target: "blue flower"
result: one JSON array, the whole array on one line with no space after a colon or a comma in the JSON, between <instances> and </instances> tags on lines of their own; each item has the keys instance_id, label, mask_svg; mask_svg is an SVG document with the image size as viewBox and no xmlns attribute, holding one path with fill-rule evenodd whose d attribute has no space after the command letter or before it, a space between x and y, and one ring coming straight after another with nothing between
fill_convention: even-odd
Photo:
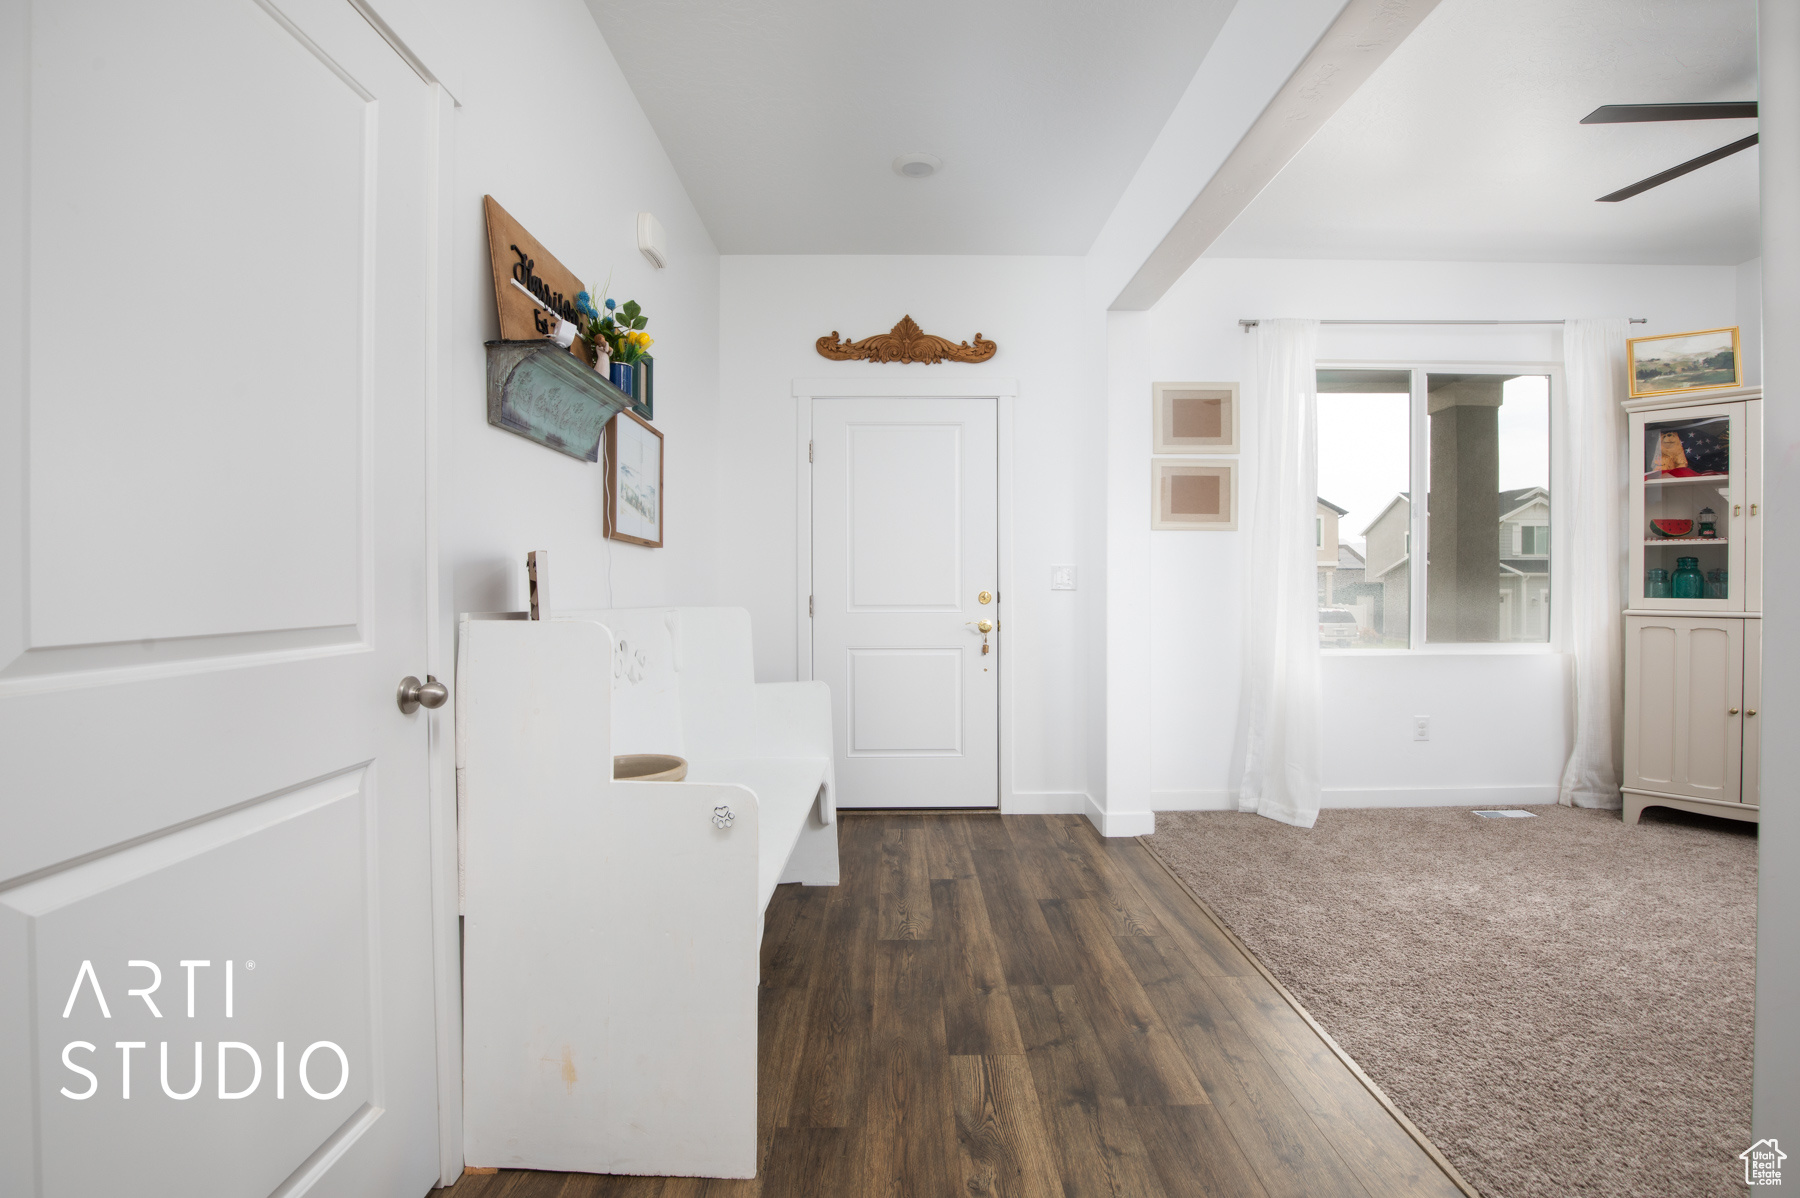
<instances>
[{"instance_id":1,"label":"blue flower","mask_svg":"<svg viewBox=\"0 0 1800 1198\"><path fill-rule=\"evenodd\" d=\"M575 307L581 313L590 317L598 318L598 314L594 308L588 292L583 289L575 298Z\"/></svg>"},{"instance_id":2,"label":"blue flower","mask_svg":"<svg viewBox=\"0 0 1800 1198\"><path fill-rule=\"evenodd\" d=\"M615 309L616 303L613 299L609 298L605 300L605 306L608 311Z\"/></svg>"}]
</instances>

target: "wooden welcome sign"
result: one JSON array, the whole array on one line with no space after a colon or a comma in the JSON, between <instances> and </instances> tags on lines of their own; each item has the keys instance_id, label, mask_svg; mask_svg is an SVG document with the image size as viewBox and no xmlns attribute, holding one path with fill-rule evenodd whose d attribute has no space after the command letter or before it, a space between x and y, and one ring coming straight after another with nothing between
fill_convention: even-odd
<instances>
[{"instance_id":1,"label":"wooden welcome sign","mask_svg":"<svg viewBox=\"0 0 1800 1198\"><path fill-rule=\"evenodd\" d=\"M550 316L514 284L514 280L569 322L580 323L574 300L585 286L492 198L486 195L484 203L500 335L503 340L532 340L548 336L552 330ZM572 354L586 363L586 349L578 338L569 348Z\"/></svg>"}]
</instances>

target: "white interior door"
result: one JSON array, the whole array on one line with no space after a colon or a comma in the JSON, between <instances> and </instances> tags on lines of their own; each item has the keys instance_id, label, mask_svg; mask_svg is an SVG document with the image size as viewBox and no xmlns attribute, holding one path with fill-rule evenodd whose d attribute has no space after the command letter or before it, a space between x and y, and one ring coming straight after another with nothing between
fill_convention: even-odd
<instances>
[{"instance_id":1,"label":"white interior door","mask_svg":"<svg viewBox=\"0 0 1800 1198\"><path fill-rule=\"evenodd\" d=\"M345 0L11 0L0 10L0 359L0 739L0 1191L10 1195L421 1195L438 1177L425 713L400 713L395 684L425 664L425 317L434 94Z\"/></svg>"},{"instance_id":2,"label":"white interior door","mask_svg":"<svg viewBox=\"0 0 1800 1198\"><path fill-rule=\"evenodd\" d=\"M830 683L833 699L840 807L998 807L998 684L1002 642L998 588L997 409L993 399L818 399L813 401L813 676ZM996 626L984 635L977 626L985 619Z\"/></svg>"}]
</instances>

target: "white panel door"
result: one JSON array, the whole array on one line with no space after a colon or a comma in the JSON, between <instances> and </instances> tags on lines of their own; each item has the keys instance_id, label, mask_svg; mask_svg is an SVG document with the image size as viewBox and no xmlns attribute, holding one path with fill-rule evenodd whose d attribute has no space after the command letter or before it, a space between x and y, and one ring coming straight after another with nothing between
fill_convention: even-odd
<instances>
[{"instance_id":1,"label":"white panel door","mask_svg":"<svg viewBox=\"0 0 1800 1198\"><path fill-rule=\"evenodd\" d=\"M998 803L998 686L1001 638L997 577L997 409L992 399L819 399L813 401L813 676L829 683L833 697L840 807L996 807ZM984 619L995 625L986 635L977 626Z\"/></svg>"},{"instance_id":2,"label":"white panel door","mask_svg":"<svg viewBox=\"0 0 1800 1198\"><path fill-rule=\"evenodd\" d=\"M426 713L401 714L394 688L426 663L424 486L427 257L436 96L346 0L13 0L0 7L0 362L0 709L0 1193L65 1198L105 1195L421 1195L438 1176Z\"/></svg>"}]
</instances>

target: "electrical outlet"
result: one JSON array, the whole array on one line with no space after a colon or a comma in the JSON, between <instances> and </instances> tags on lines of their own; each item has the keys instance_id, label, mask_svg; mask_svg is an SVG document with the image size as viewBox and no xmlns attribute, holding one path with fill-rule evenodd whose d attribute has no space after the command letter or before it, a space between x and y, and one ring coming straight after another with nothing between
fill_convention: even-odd
<instances>
[{"instance_id":1,"label":"electrical outlet","mask_svg":"<svg viewBox=\"0 0 1800 1198\"><path fill-rule=\"evenodd\" d=\"M1076 568L1072 565L1054 565L1052 569L1051 590L1076 590Z\"/></svg>"},{"instance_id":2,"label":"electrical outlet","mask_svg":"<svg viewBox=\"0 0 1800 1198\"><path fill-rule=\"evenodd\" d=\"M1413 723L1413 740L1418 741L1428 741L1430 737L1430 716L1414 716Z\"/></svg>"}]
</instances>

